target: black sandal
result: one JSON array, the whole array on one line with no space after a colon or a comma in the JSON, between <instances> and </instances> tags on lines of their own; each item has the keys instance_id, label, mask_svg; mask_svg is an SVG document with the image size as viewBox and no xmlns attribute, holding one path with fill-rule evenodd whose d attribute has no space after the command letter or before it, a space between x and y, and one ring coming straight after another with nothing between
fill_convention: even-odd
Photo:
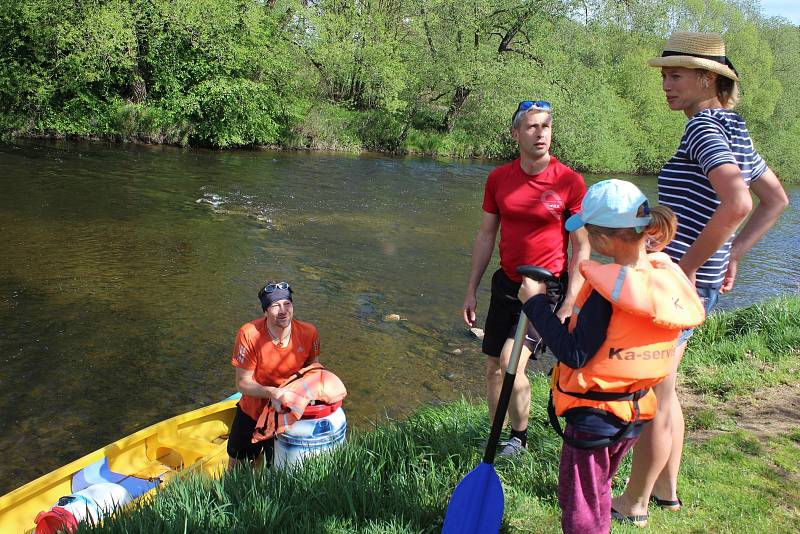
<instances>
[{"instance_id":1,"label":"black sandal","mask_svg":"<svg viewBox=\"0 0 800 534\"><path fill-rule=\"evenodd\" d=\"M655 503L659 507L674 511L678 511L682 508L683 504L680 498L673 500L661 499L651 494L651 501Z\"/></svg>"},{"instance_id":2,"label":"black sandal","mask_svg":"<svg viewBox=\"0 0 800 534\"><path fill-rule=\"evenodd\" d=\"M620 523L633 525L640 528L644 528L647 526L648 516L647 514L641 515L624 515L616 510L612 506L611 513L611 519Z\"/></svg>"}]
</instances>

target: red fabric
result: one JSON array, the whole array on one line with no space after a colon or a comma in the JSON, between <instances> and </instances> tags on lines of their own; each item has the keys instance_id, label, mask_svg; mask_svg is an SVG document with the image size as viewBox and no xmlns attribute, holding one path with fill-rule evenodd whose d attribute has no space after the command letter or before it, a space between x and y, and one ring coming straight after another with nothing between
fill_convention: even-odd
<instances>
[{"instance_id":1,"label":"red fabric","mask_svg":"<svg viewBox=\"0 0 800 534\"><path fill-rule=\"evenodd\" d=\"M278 347L274 344L266 326L266 319L262 317L242 326L239 331L233 349L231 361L233 366L254 371L253 379L261 385L277 387L302 368L310 364L320 353L319 337L316 329L312 324L293 319L290 341L286 348ZM243 395L239 403L243 412L253 419L257 421L268 400Z\"/></svg>"},{"instance_id":2,"label":"red fabric","mask_svg":"<svg viewBox=\"0 0 800 534\"><path fill-rule=\"evenodd\" d=\"M561 524L563 534L608 534L611 526L611 483L625 454L632 448L639 438L625 438L612 446L589 449L579 449L564 442L559 467L559 478L557 490L558 500L561 510ZM564 434L573 439L597 439L601 436L575 430L568 423Z\"/></svg>"},{"instance_id":3,"label":"red fabric","mask_svg":"<svg viewBox=\"0 0 800 534\"><path fill-rule=\"evenodd\" d=\"M302 419L318 419L326 417L334 412L343 405L341 400L332 404L326 404L308 405L305 409L301 418Z\"/></svg>"},{"instance_id":4,"label":"red fabric","mask_svg":"<svg viewBox=\"0 0 800 534\"><path fill-rule=\"evenodd\" d=\"M522 170L519 159L497 168L490 173L485 186L483 204L483 211L500 216L500 237L499 250L501 267L507 276L518 283L522 278L515 272L518 266L527 264L541 266L558 275L562 274L567 267L568 234L564 228L566 218L579 211L586 189L583 177L551 156L548 167L537 175L528 175Z\"/></svg>"},{"instance_id":5,"label":"red fabric","mask_svg":"<svg viewBox=\"0 0 800 534\"><path fill-rule=\"evenodd\" d=\"M78 522L75 518L72 513L62 507L54 506L49 512L40 512L36 517L34 521L36 525L35 534L54 534L65 531L71 533L78 529Z\"/></svg>"}]
</instances>

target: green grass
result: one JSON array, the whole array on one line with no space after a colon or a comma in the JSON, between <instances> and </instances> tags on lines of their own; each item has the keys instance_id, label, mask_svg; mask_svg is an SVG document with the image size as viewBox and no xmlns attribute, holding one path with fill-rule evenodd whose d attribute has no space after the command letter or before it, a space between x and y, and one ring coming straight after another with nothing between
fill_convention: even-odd
<instances>
[{"instance_id":1,"label":"green grass","mask_svg":"<svg viewBox=\"0 0 800 534\"><path fill-rule=\"evenodd\" d=\"M105 522L101 531L123 533L244 532L402 534L439 532L451 493L463 476L480 463L488 428L485 403L463 400L445 405L424 407L405 421L389 421L376 426L372 432L353 433L344 447L308 460L300 470L238 470L218 480L196 477L171 483L148 504ZM714 437L703 442L687 441L680 484L685 507L680 513L652 509L648 533L692 532L736 533L793 532L800 521L800 426L764 441L737 427L713 409L702 409L690 420L694 428L717 431ZM696 345L687 356L686 380L699 392L728 399L795 377L799 365L797 329L798 298L784 297L750 308L713 317L691 344ZM532 414L529 429L529 453L513 461L499 460L496 467L505 491L504 533L560 533L556 491L560 440L548 426L544 407L548 392L548 377L536 374L532 379ZM614 482L615 491L620 491L631 466L627 458ZM745 362L770 362L751 376ZM716 367L699 382L693 373L714 363ZM634 527L614 526L612 533L642 532ZM737 351L757 346L753 354L734 357ZM733 343L720 354L716 345L726 341ZM724 361L713 360L721 354L729 355Z\"/></svg>"},{"instance_id":2,"label":"green grass","mask_svg":"<svg viewBox=\"0 0 800 534\"><path fill-rule=\"evenodd\" d=\"M796 477L787 476L775 461L775 457L783 457L797 465L800 460L800 448L783 438L775 439L763 444L749 433L737 431L719 436L703 444L688 443L682 467L681 496L687 506L680 512L654 511L650 523L650 532L707 532L722 533L769 532L773 533L792 532L800 519L800 485Z\"/></svg>"},{"instance_id":3,"label":"green grass","mask_svg":"<svg viewBox=\"0 0 800 534\"><path fill-rule=\"evenodd\" d=\"M704 325L696 332L688 346L681 368L683 383L697 393L708 394L724 400L734 396L748 394L758 388L800 382L800 296L782 296L756 305L726 313L712 313Z\"/></svg>"},{"instance_id":4,"label":"green grass","mask_svg":"<svg viewBox=\"0 0 800 534\"><path fill-rule=\"evenodd\" d=\"M216 482L198 477L171 484L148 506L105 523L103 532L174 532L391 533L401 534L439 532L449 496L461 477L478 464L485 434L485 410L464 401L443 407L424 409L404 423L392 424L355 437L344 448L309 462L301 472L239 471ZM764 445L746 432L723 434L703 444L687 443L681 481L682 497L687 505L681 513L652 510L649 532L790 532L800 517L797 505L800 500L797 467L800 463L800 446L788 437L777 438ZM539 418L532 429L531 453L514 462L498 462L497 470L504 486L506 507L503 533L560 532L556 490L559 441ZM614 484L619 491L630 466L626 461ZM638 532L633 528L614 525L612 532Z\"/></svg>"},{"instance_id":5,"label":"green grass","mask_svg":"<svg viewBox=\"0 0 800 534\"><path fill-rule=\"evenodd\" d=\"M149 506L132 514L124 515L105 528L111 532L183 532L184 524L188 532L265 532L280 525L279 532L434 532L441 528L441 519L448 495L463 474L477 464L481 439L485 439L486 408L463 401L443 407L422 409L407 421L383 424L373 431L352 436L347 445L319 458L309 460L302 471L239 470L217 482L200 477L169 485Z\"/></svg>"}]
</instances>

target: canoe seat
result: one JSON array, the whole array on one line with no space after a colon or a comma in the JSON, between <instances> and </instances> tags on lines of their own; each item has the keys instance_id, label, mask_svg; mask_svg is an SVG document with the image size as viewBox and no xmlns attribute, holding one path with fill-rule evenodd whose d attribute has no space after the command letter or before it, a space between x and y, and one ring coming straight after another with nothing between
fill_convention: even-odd
<instances>
[{"instance_id":1,"label":"canoe seat","mask_svg":"<svg viewBox=\"0 0 800 534\"><path fill-rule=\"evenodd\" d=\"M124 473L113 471L109 465L109 458L105 457L87 466L74 474L71 483L71 488L74 493L97 483L108 482L118 484L126 488L132 497L137 497L149 491L159 484L159 478L164 472L163 465L153 460L151 471L146 474L128 472ZM159 473L155 469L156 465L163 468Z\"/></svg>"},{"instance_id":2,"label":"canoe seat","mask_svg":"<svg viewBox=\"0 0 800 534\"><path fill-rule=\"evenodd\" d=\"M166 465L162 462L158 460L153 460L139 467L141 467L133 476L140 479L149 480L161 481L171 473L173 472L172 468Z\"/></svg>"},{"instance_id":3,"label":"canoe seat","mask_svg":"<svg viewBox=\"0 0 800 534\"><path fill-rule=\"evenodd\" d=\"M219 446L201 439L173 434L158 434L156 442L153 444L156 449L167 448L179 454L181 458L183 466L190 466L202 457L210 455L218 451Z\"/></svg>"}]
</instances>

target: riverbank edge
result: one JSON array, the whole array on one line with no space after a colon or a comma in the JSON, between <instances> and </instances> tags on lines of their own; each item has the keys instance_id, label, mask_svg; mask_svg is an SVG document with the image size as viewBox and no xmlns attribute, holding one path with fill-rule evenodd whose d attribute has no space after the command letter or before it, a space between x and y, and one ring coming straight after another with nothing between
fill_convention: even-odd
<instances>
[{"instance_id":1,"label":"riverbank edge","mask_svg":"<svg viewBox=\"0 0 800 534\"><path fill-rule=\"evenodd\" d=\"M0 142L12 143L16 140L32 141L36 140L99 143L109 144L155 146L164 146L189 150L198 149L222 152L251 151L306 152L333 153L348 155L373 154L389 157L401 157L410 156L434 159L445 159L469 161L483 161L498 165L513 158L475 155L467 156L450 155L427 151L380 149L369 149L344 146L337 144L322 144L316 143L312 146L305 146L292 144L256 144L231 147L217 147L213 145L195 144L185 144L150 141L147 137L125 138L112 134L93 134L33 133L16 134L8 132L0 138ZM618 174L643 175L652 175L653 172L627 173L621 172ZM595 174L595 172L587 169L576 169L583 173Z\"/></svg>"},{"instance_id":2,"label":"riverbank edge","mask_svg":"<svg viewBox=\"0 0 800 534\"><path fill-rule=\"evenodd\" d=\"M209 532L254 532L281 526L282 532L383 533L439 532L451 492L465 474L479 464L488 427L485 400L463 399L436 406L423 406L406 420L377 423L372 431L353 434L344 446L306 462L304 469L277 472L263 469L235 471L218 480L191 478L170 484L150 502L104 523L102 532L181 532L199 529ZM650 532L704 531L712 523L719 532L787 532L800 516L800 420L765 435L737 427L731 411L758 392L800 391L800 295L784 295L746 308L712 315L698 331L682 367L683 385L704 401L700 407L687 410L687 438L681 477L681 495L686 505L681 513L651 510ZM532 375L532 413L529 429L529 453L513 461L497 461L497 469L505 490L506 510L502 532L559 532L559 511L555 497L560 441L549 427L544 409L550 384L547 375ZM723 360L709 368L704 359L721 357L728 346L735 346L740 358ZM693 373L704 367L719 375L717 383L698 380ZM629 456L615 481L615 491L620 491L631 466ZM611 532L636 532L636 528L615 526ZM752 377L744 370L743 363L758 370ZM731 385L721 388L717 384L729 380ZM789 405L800 406L800 397ZM709 410L720 417L708 417Z\"/></svg>"},{"instance_id":3,"label":"riverbank edge","mask_svg":"<svg viewBox=\"0 0 800 534\"><path fill-rule=\"evenodd\" d=\"M125 137L118 134L78 134L54 132L4 132L0 137L0 142L11 143L16 139L32 141L37 140L139 145L172 147L182 149L199 149L224 152L269 150L291 152L325 152L345 154L374 154L395 157L412 156L435 159L448 159L470 161L484 161L499 164L512 158L501 156L472 155L462 156L456 154L442 154L432 151L423 151L404 148L399 150L387 148L383 149L371 149L336 143L322 143L316 140L313 144L308 146L295 143L275 144L255 144L225 147L220 147L210 144L187 144L153 141L149 136L144 134L132 137ZM620 174L643 175L653 174L658 171L650 172L626 173L620 171ZM580 171L594 174L595 171L575 168Z\"/></svg>"},{"instance_id":4,"label":"riverbank edge","mask_svg":"<svg viewBox=\"0 0 800 534\"><path fill-rule=\"evenodd\" d=\"M516 153L503 156L490 156L468 152L441 154L435 151L416 150L412 148L404 147L397 149L368 149L358 146L334 143L321 143L317 140L310 146L290 142L283 144L256 144L222 148L210 145L153 141L151 137L143 134L127 137L116 134L80 134L32 132L5 132L0 137L0 142L11 143L18 139L32 141L40 140L47 141L57 141L123 144L157 146L167 146L182 149L200 149L224 152L233 151L261 151L310 152L349 154L375 154L388 157L415 157L433 159L476 161L499 165L516 157ZM639 169L635 171L617 170L595 170L576 165L567 158L557 153L558 159L579 172L596 175L619 175L640 176L657 175L661 168ZM781 174L780 179L783 184L790 185L800 183L800 175L790 174L788 178ZM422 132L426 135L432 136L443 135L436 132Z\"/></svg>"}]
</instances>

